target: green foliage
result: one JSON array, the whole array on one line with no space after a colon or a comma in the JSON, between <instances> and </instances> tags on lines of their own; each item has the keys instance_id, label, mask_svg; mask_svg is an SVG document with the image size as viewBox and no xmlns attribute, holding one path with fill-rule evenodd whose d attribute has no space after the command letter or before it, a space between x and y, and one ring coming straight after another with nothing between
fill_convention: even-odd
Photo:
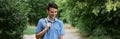
<instances>
[{"instance_id":1,"label":"green foliage","mask_svg":"<svg viewBox=\"0 0 120 39\"><path fill-rule=\"evenodd\" d=\"M120 1L118 0L63 0L65 1L62 5L60 2L59 6L63 6L61 8L61 13L60 11L61 15L61 19L65 22L66 22L70 23L78 29L79 29L79 31L87 37L89 38L87 39L120 39L120 27L119 29L120 25ZM59 2L58 0L57 2Z\"/></svg>"},{"instance_id":2,"label":"green foliage","mask_svg":"<svg viewBox=\"0 0 120 39\"><path fill-rule=\"evenodd\" d=\"M27 1L19 0L0 0L0 38L3 39L22 39L23 31L26 27L27 21L27 15L30 10L30 8L26 7L29 5L25 3Z\"/></svg>"},{"instance_id":3,"label":"green foliage","mask_svg":"<svg viewBox=\"0 0 120 39\"><path fill-rule=\"evenodd\" d=\"M29 12L28 16L30 25L36 25L38 21L40 18L44 18L47 17L46 10L47 5L49 2L49 0L28 0L28 2L27 2L30 8L31 8L31 12Z\"/></svg>"}]
</instances>

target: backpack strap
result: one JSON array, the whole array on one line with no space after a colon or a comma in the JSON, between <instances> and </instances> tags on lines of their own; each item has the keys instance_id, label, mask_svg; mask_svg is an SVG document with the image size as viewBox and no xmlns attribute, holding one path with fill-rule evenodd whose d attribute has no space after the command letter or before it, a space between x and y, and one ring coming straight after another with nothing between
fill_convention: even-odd
<instances>
[{"instance_id":1,"label":"backpack strap","mask_svg":"<svg viewBox=\"0 0 120 39\"><path fill-rule=\"evenodd\" d=\"M47 18L46 17L45 19L46 25L48 22Z\"/></svg>"}]
</instances>

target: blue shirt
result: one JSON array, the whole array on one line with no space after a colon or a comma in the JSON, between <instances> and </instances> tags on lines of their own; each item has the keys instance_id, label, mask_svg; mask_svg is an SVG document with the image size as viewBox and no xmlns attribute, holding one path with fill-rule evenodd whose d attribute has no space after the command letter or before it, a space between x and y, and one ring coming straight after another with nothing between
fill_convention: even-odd
<instances>
[{"instance_id":1,"label":"blue shirt","mask_svg":"<svg viewBox=\"0 0 120 39\"><path fill-rule=\"evenodd\" d=\"M51 22L49 18L48 16L47 19L50 24L51 23L51 28L50 26L49 31L48 29L43 38L44 39L59 39L60 37L60 35L64 35L65 33L63 25L63 22L59 20L56 18L55 18L54 22ZM46 26L46 24L45 19L40 19L37 25L36 32L34 33L38 33L42 31Z\"/></svg>"}]
</instances>

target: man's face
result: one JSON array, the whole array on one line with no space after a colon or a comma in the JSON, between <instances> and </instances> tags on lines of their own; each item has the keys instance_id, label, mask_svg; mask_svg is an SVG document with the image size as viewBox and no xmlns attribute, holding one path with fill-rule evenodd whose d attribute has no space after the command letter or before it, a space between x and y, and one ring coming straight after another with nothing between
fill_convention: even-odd
<instances>
[{"instance_id":1,"label":"man's face","mask_svg":"<svg viewBox=\"0 0 120 39\"><path fill-rule=\"evenodd\" d=\"M49 10L47 10L48 14L50 18L55 18L57 14L57 9L55 8L49 8Z\"/></svg>"}]
</instances>

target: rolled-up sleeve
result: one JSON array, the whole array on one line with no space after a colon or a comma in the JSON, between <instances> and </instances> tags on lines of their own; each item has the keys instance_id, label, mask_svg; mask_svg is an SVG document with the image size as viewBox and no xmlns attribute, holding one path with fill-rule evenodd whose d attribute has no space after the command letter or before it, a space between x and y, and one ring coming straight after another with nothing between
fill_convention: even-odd
<instances>
[{"instance_id":1,"label":"rolled-up sleeve","mask_svg":"<svg viewBox=\"0 0 120 39\"><path fill-rule=\"evenodd\" d=\"M35 32L36 34L40 32L41 30L42 32L42 20L41 18L38 22Z\"/></svg>"}]
</instances>

